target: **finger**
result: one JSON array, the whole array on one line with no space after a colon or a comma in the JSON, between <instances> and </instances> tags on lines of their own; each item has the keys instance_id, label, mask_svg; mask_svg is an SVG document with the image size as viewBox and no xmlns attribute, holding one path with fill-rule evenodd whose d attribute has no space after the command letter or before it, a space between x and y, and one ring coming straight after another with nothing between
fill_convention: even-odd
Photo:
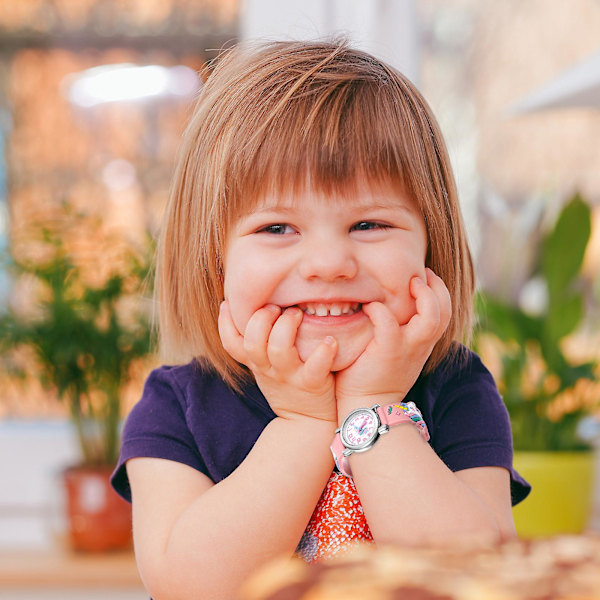
<instances>
[{"instance_id":1,"label":"finger","mask_svg":"<svg viewBox=\"0 0 600 600\"><path fill-rule=\"evenodd\" d=\"M291 369L300 367L301 363L295 344L297 333L303 317L303 312L298 308L287 308L276 321L273 326L268 339L267 350L267 355L271 365L275 368L281 371L287 371Z\"/></svg>"},{"instance_id":2,"label":"finger","mask_svg":"<svg viewBox=\"0 0 600 600\"><path fill-rule=\"evenodd\" d=\"M303 376L305 384L310 387L316 387L322 383L329 375L338 349L337 341L331 336L327 336L317 347L306 360L303 367Z\"/></svg>"},{"instance_id":3,"label":"finger","mask_svg":"<svg viewBox=\"0 0 600 600\"><path fill-rule=\"evenodd\" d=\"M247 357L244 348L244 339L237 329L233 321L230 310L229 303L225 300L220 304L218 319L218 329L221 341L224 348L236 361L247 365Z\"/></svg>"},{"instance_id":4,"label":"finger","mask_svg":"<svg viewBox=\"0 0 600 600\"><path fill-rule=\"evenodd\" d=\"M273 325L278 318L281 312L281 308L273 304L269 304L255 312L249 320L244 333L244 349L248 357L252 364L250 368L256 368L260 370L267 370L271 365L268 357L267 350L268 341Z\"/></svg>"},{"instance_id":5,"label":"finger","mask_svg":"<svg viewBox=\"0 0 600 600\"><path fill-rule=\"evenodd\" d=\"M426 272L428 286L431 288L437 298L440 310L440 325L442 329L440 335L445 331L450 321L452 313L452 302L450 294L443 280L427 267Z\"/></svg>"},{"instance_id":6,"label":"finger","mask_svg":"<svg viewBox=\"0 0 600 600\"><path fill-rule=\"evenodd\" d=\"M396 340L395 336L399 331L400 326L396 318L386 305L380 302L371 302L367 304L363 304L363 310L371 321L374 330L373 335L376 342L380 344L385 344L387 340L391 344L395 344Z\"/></svg>"},{"instance_id":7,"label":"finger","mask_svg":"<svg viewBox=\"0 0 600 600\"><path fill-rule=\"evenodd\" d=\"M406 328L406 333L413 341L424 341L430 339L436 339L437 333L440 327L441 319L440 307L435 293L420 277L414 277L410 283L410 290L411 294L415 300L416 313L409 321Z\"/></svg>"}]
</instances>

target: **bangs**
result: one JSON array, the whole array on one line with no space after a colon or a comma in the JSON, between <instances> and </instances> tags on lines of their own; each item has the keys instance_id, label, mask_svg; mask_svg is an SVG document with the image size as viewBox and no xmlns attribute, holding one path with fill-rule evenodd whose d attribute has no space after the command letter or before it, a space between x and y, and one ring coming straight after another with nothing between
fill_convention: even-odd
<instances>
[{"instance_id":1,"label":"bangs","mask_svg":"<svg viewBox=\"0 0 600 600\"><path fill-rule=\"evenodd\" d=\"M308 187L329 196L354 192L361 181L384 183L402 180L402 168L388 128L381 125L387 121L376 115L368 102L361 103L356 90L347 85L334 91L317 107L312 107L310 102L292 102L277 122L264 129L261 136L254 136L254 142L232 156L232 164L227 171L232 199L240 200L248 194L253 199L267 194L299 193ZM370 95L367 90L363 87L361 95Z\"/></svg>"},{"instance_id":2,"label":"bangs","mask_svg":"<svg viewBox=\"0 0 600 600\"><path fill-rule=\"evenodd\" d=\"M289 68L279 69L270 63L268 78L261 72L261 85L251 86L252 73L244 75L250 80L244 96L238 98L228 120L236 124L227 146L229 150L221 154L226 192L224 196L229 219L251 208L265 196L297 195L307 188L331 197L353 196L366 185L399 186L412 192L413 182L407 176L410 156L413 163L417 154L423 156L422 138L414 129L415 115L409 102L400 103L397 96L402 93L398 74L387 69L367 55L354 52L346 58L348 64L340 68L341 55L336 58L335 70L327 68L332 55L330 47L324 52L326 61L318 62L306 77L289 77ZM338 54L343 53L343 47L336 50Z\"/></svg>"}]
</instances>

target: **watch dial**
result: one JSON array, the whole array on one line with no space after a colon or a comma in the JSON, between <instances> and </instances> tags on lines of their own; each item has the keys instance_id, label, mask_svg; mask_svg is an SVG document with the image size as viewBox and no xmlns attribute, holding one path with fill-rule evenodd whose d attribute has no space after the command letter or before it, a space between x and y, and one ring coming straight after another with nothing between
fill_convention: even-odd
<instances>
[{"instance_id":1,"label":"watch dial","mask_svg":"<svg viewBox=\"0 0 600 600\"><path fill-rule=\"evenodd\" d=\"M359 447L364 445L370 441L377 431L378 422L372 411L359 412L352 416L346 423L343 430L345 441L350 445Z\"/></svg>"}]
</instances>

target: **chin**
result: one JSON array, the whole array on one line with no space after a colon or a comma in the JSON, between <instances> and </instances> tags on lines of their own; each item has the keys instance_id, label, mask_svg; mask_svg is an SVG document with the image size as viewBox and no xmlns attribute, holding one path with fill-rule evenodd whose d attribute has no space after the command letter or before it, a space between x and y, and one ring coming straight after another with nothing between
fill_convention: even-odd
<instances>
[{"instance_id":1,"label":"chin","mask_svg":"<svg viewBox=\"0 0 600 600\"><path fill-rule=\"evenodd\" d=\"M345 369L355 362L362 352L361 350L360 352L346 353L341 355L337 355L332 366L332 371L335 372L341 371Z\"/></svg>"},{"instance_id":2,"label":"chin","mask_svg":"<svg viewBox=\"0 0 600 600\"><path fill-rule=\"evenodd\" d=\"M334 359L331 371L340 371L348 367L355 362L365 349L371 338L370 336L366 339L338 340L338 351ZM321 340L304 340L299 337L296 341L296 346L300 358L304 363L319 344Z\"/></svg>"}]
</instances>

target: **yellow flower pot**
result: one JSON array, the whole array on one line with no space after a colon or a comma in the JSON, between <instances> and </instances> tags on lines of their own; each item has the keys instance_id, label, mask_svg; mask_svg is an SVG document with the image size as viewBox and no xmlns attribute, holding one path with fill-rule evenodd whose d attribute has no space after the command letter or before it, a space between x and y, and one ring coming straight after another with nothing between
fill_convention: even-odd
<instances>
[{"instance_id":1,"label":"yellow flower pot","mask_svg":"<svg viewBox=\"0 0 600 600\"><path fill-rule=\"evenodd\" d=\"M512 509L518 536L522 538L544 537L558 534L579 533L585 530L591 512L594 475L594 452L515 452L514 465L516 469L533 487L530 496Z\"/></svg>"}]
</instances>

